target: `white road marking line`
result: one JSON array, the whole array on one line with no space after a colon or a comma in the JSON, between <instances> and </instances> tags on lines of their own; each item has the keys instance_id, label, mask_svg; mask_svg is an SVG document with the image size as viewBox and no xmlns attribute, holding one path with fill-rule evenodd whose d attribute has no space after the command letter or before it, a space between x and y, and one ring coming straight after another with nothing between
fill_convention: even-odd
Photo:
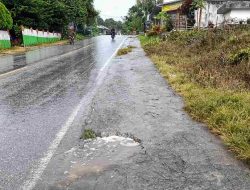
<instances>
[{"instance_id":1,"label":"white road marking line","mask_svg":"<svg viewBox=\"0 0 250 190\"><path fill-rule=\"evenodd\" d=\"M56 135L56 137L51 144L47 152L44 157L40 160L37 166L30 172L30 176L26 182L22 185L21 189L24 190L32 190L36 185L36 184L41 177L44 171L52 158L58 147L60 143L69 129L70 127L73 123L78 113L81 109L85 101L88 100L89 96L93 96L94 90L85 96L84 96L77 107L75 108L73 112L70 116L65 124L61 129ZM117 53L127 38L125 38L121 43L112 56L109 58L101 69L97 77L97 85L96 89L101 83L102 76L102 72L107 66Z\"/></svg>"},{"instance_id":2,"label":"white road marking line","mask_svg":"<svg viewBox=\"0 0 250 190\"><path fill-rule=\"evenodd\" d=\"M34 64L27 65L21 68L13 70L14 71L10 71L6 73L0 74L0 79L4 78L5 77L11 76L17 73L21 73L19 72L27 70L30 66L31 66L36 63L38 63L45 60L49 59L53 59L52 60L57 58L60 57L68 56L69 54L80 51L81 50L89 47L93 45L93 43L92 43L88 45L87 46L72 50L72 51L64 53L66 54L57 55L43 59L44 60L39 60L33 63Z\"/></svg>"}]
</instances>

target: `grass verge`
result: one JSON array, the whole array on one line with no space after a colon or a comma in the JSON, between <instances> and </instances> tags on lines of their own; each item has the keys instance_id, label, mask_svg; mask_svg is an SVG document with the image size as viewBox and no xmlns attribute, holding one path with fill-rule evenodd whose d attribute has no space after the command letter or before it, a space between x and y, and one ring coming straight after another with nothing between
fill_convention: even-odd
<instances>
[{"instance_id":1,"label":"grass verge","mask_svg":"<svg viewBox=\"0 0 250 190\"><path fill-rule=\"evenodd\" d=\"M76 40L79 41L86 39L87 37L79 33L77 33L76 36Z\"/></svg>"},{"instance_id":2,"label":"grass verge","mask_svg":"<svg viewBox=\"0 0 250 190\"><path fill-rule=\"evenodd\" d=\"M131 50L136 47L132 46L127 46L127 47L119 49L117 53L117 56L120 56L125 55L133 51Z\"/></svg>"},{"instance_id":3,"label":"grass verge","mask_svg":"<svg viewBox=\"0 0 250 190\"><path fill-rule=\"evenodd\" d=\"M217 44L210 44L205 42L205 45L199 49L199 54L194 49L190 49L191 46L198 43L197 36L193 35L191 43L185 44L189 38L176 40L181 34L174 34L178 37L163 42L156 38L149 38L141 36L140 40L143 47L163 76L180 95L182 95L185 101L185 109L195 120L206 123L210 130L215 134L219 135L223 141L238 158L250 164L250 95L247 82L249 78L240 78L237 73L232 77L231 70L237 71L243 74L250 72L248 65L250 63L242 62L237 65L224 65L220 66L216 61L220 61L220 57L214 58L218 55L211 56L215 53L214 49L207 50L213 46L220 48ZM229 42L221 40L221 46L227 47ZM231 56L231 51L222 56ZM205 61L208 65L201 67ZM205 51L209 56L204 58ZM245 41L249 40L249 36L245 37ZM222 51L228 51L225 47ZM232 85L231 82L238 81ZM220 75L217 79L215 75ZM212 79L207 79L208 75ZM220 38L219 34L216 38Z\"/></svg>"},{"instance_id":4,"label":"grass verge","mask_svg":"<svg viewBox=\"0 0 250 190\"><path fill-rule=\"evenodd\" d=\"M68 43L68 40L60 40L60 41L52 43L46 43L30 46L25 47L17 46L13 47L9 49L0 49L0 54L3 54L10 55L24 53L28 51L34 50L38 48L45 47L53 46L58 45L63 45Z\"/></svg>"},{"instance_id":5,"label":"grass verge","mask_svg":"<svg viewBox=\"0 0 250 190\"><path fill-rule=\"evenodd\" d=\"M56 42L50 43L37 44L35 45L24 47L18 46L12 47L9 49L0 49L0 54L4 54L8 55L24 53L28 51L30 51L38 48L51 46L60 45L64 45L68 43L68 39L64 39L66 40L61 40ZM78 33L77 35L76 33L76 41L80 41L86 39L87 37L83 35Z\"/></svg>"}]
</instances>

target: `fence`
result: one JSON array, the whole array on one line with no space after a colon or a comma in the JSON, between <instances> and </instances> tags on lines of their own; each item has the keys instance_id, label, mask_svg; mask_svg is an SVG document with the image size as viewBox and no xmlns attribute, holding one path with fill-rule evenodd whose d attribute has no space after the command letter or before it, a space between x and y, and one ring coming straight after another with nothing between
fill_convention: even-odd
<instances>
[{"instance_id":1,"label":"fence","mask_svg":"<svg viewBox=\"0 0 250 190\"><path fill-rule=\"evenodd\" d=\"M0 30L0 49L6 49L11 47L10 36L8 32L9 31L4 31Z\"/></svg>"},{"instance_id":2,"label":"fence","mask_svg":"<svg viewBox=\"0 0 250 190\"><path fill-rule=\"evenodd\" d=\"M49 43L59 41L61 38L61 34L59 33L53 33L41 31L30 29L23 28L22 30L23 42L24 46L28 46L33 45L44 43Z\"/></svg>"}]
</instances>

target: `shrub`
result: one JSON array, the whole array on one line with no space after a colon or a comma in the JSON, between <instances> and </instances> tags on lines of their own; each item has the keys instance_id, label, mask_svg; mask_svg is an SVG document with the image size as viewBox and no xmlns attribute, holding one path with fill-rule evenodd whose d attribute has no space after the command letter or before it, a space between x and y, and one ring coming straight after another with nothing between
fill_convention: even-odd
<instances>
[{"instance_id":1,"label":"shrub","mask_svg":"<svg viewBox=\"0 0 250 190\"><path fill-rule=\"evenodd\" d=\"M234 64L238 64L242 62L243 61L248 61L250 56L250 48L245 48L247 49L242 49L238 52L234 54L230 57L230 63Z\"/></svg>"},{"instance_id":2,"label":"shrub","mask_svg":"<svg viewBox=\"0 0 250 190\"><path fill-rule=\"evenodd\" d=\"M250 19L247 19L247 24L250 24Z\"/></svg>"},{"instance_id":3,"label":"shrub","mask_svg":"<svg viewBox=\"0 0 250 190\"><path fill-rule=\"evenodd\" d=\"M154 45L155 44L156 45L160 43L160 38L156 36L150 37L145 37L144 35L140 35L139 38L141 42L142 45L145 46L150 45Z\"/></svg>"},{"instance_id":4,"label":"shrub","mask_svg":"<svg viewBox=\"0 0 250 190\"><path fill-rule=\"evenodd\" d=\"M175 31L170 33L169 38L170 40L175 41L184 42L186 44L190 44L194 42L195 41L199 41L201 42L206 37L207 33L206 31L198 30L192 30L190 31Z\"/></svg>"},{"instance_id":5,"label":"shrub","mask_svg":"<svg viewBox=\"0 0 250 190\"><path fill-rule=\"evenodd\" d=\"M0 29L11 29L13 25L13 20L10 13L3 3L0 2Z\"/></svg>"},{"instance_id":6,"label":"shrub","mask_svg":"<svg viewBox=\"0 0 250 190\"><path fill-rule=\"evenodd\" d=\"M229 30L210 29L206 31L199 30L187 31L173 31L169 33L165 42L159 41L157 42L154 37L146 38L140 36L143 47L149 55L155 54L166 57L164 61L168 64L176 64L183 70L197 83L205 87L225 88L233 90L245 88L250 90L250 77L249 73L250 65L249 52L250 34L248 28L238 28ZM243 64L237 64L241 62Z\"/></svg>"},{"instance_id":7,"label":"shrub","mask_svg":"<svg viewBox=\"0 0 250 190\"><path fill-rule=\"evenodd\" d=\"M152 29L147 32L147 36L150 36L148 37L153 36L158 36L164 32L165 30L165 28L160 26L161 25L153 25Z\"/></svg>"}]
</instances>

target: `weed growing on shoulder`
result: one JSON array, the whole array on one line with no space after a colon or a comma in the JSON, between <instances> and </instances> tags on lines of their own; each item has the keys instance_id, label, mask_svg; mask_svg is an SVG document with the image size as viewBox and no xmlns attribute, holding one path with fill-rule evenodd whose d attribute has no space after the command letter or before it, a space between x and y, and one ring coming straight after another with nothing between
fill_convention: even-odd
<instances>
[{"instance_id":1,"label":"weed growing on shoulder","mask_svg":"<svg viewBox=\"0 0 250 190\"><path fill-rule=\"evenodd\" d=\"M88 139L95 139L97 136L95 132L91 129L85 129L82 134L81 139L87 140Z\"/></svg>"},{"instance_id":2,"label":"weed growing on shoulder","mask_svg":"<svg viewBox=\"0 0 250 190\"><path fill-rule=\"evenodd\" d=\"M137 47L133 46L130 45L124 48L119 49L117 55L118 56L125 55L133 51L131 50Z\"/></svg>"}]
</instances>

